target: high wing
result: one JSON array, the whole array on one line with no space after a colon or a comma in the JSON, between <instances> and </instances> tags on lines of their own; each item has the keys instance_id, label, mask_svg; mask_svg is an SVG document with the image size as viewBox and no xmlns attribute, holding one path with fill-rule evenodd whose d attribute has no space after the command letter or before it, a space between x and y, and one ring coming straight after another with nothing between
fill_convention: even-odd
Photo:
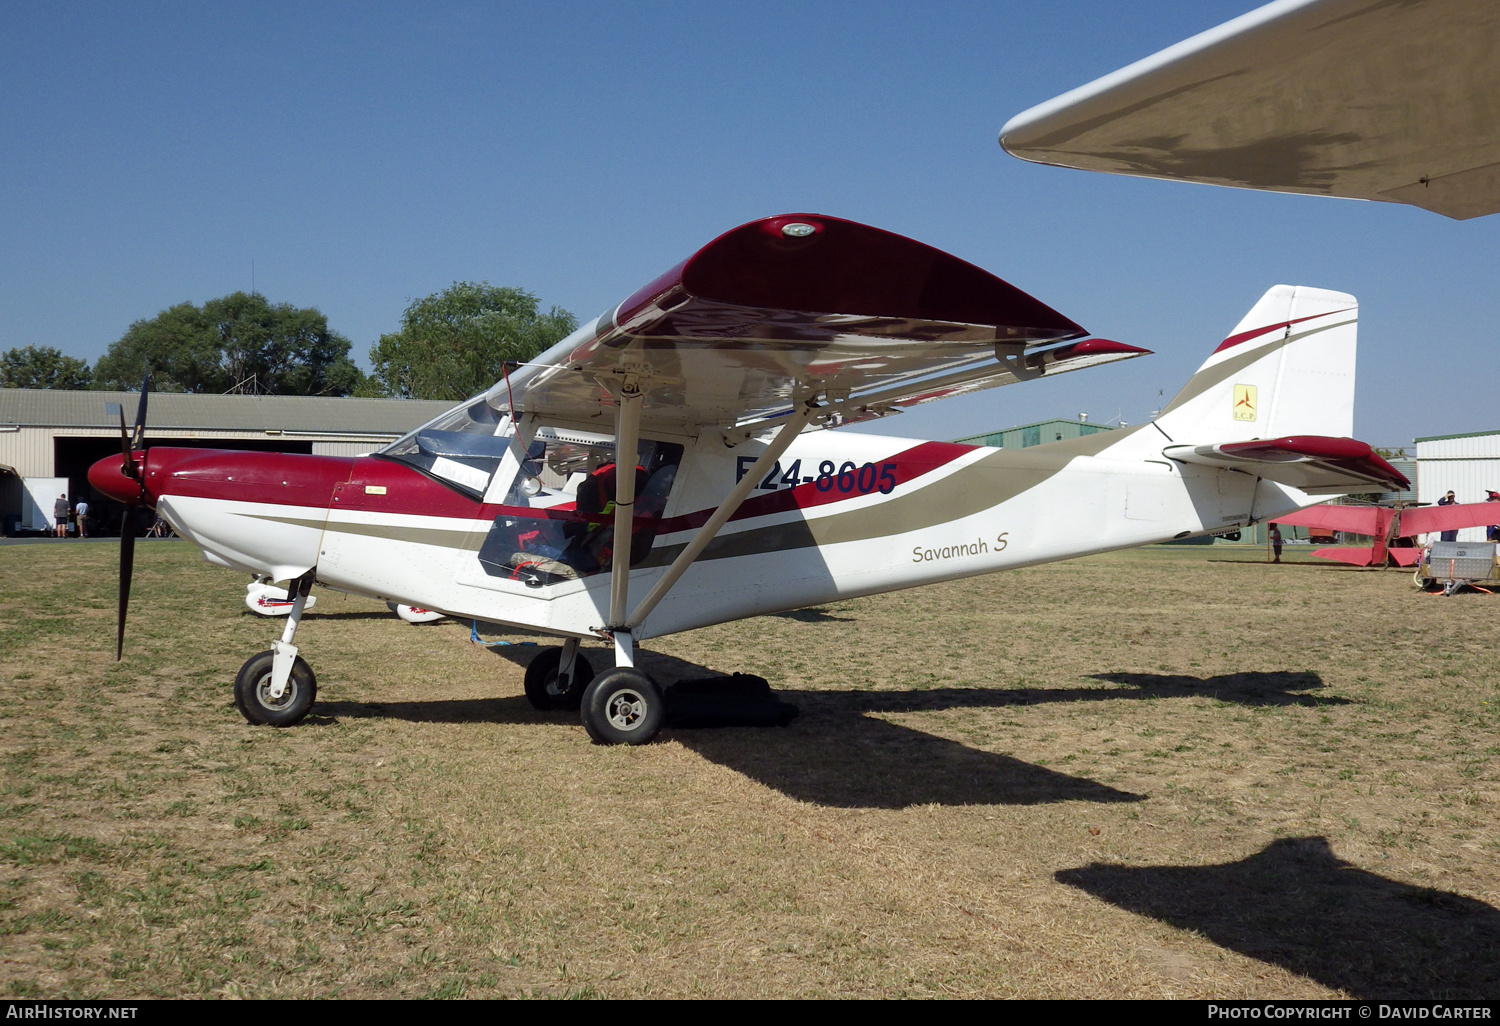
<instances>
[{"instance_id":1,"label":"high wing","mask_svg":"<svg viewBox=\"0 0 1500 1026\"><path fill-rule=\"evenodd\" d=\"M1400 532L1404 536L1408 536L1500 524L1500 502L1485 502L1440 506L1432 506L1402 511Z\"/></svg>"},{"instance_id":2,"label":"high wing","mask_svg":"<svg viewBox=\"0 0 1500 1026\"><path fill-rule=\"evenodd\" d=\"M824 405L816 421L828 426L874 417L946 396L1144 355L1148 350L1100 339L1076 340L1087 334L1079 325L986 271L921 243L876 228L824 215L792 214L753 221L726 233L489 391L491 406L581 423L595 423L629 377L643 393L642 422L694 434L706 426L751 433L791 413L798 395L817 394Z\"/></svg>"},{"instance_id":3,"label":"high wing","mask_svg":"<svg viewBox=\"0 0 1500 1026\"><path fill-rule=\"evenodd\" d=\"M1169 446L1163 452L1168 458L1186 463L1242 470L1265 479L1292 486L1313 494L1398 490L1410 487L1410 482L1367 444L1354 439L1313 436L1294 436L1274 439L1233 442L1199 446Z\"/></svg>"},{"instance_id":4,"label":"high wing","mask_svg":"<svg viewBox=\"0 0 1500 1026\"><path fill-rule=\"evenodd\" d=\"M1277 518L1278 523L1296 526L1318 527L1385 538L1392 520L1400 517L1396 537L1407 537L1444 531L1500 524L1500 503L1485 502L1393 510L1380 507L1314 506L1290 515Z\"/></svg>"},{"instance_id":5,"label":"high wing","mask_svg":"<svg viewBox=\"0 0 1500 1026\"><path fill-rule=\"evenodd\" d=\"M1288 526L1301 526L1384 538L1396 514L1395 510L1383 507L1315 505L1289 515L1277 517L1275 522Z\"/></svg>"},{"instance_id":6,"label":"high wing","mask_svg":"<svg viewBox=\"0 0 1500 1026\"><path fill-rule=\"evenodd\" d=\"M1021 159L1089 170L1267 190L1407 203L1461 220L1500 211L1500 62L1493 58L1500 41L1500 5L1487 0L1279 0L1019 114L1001 129L1000 145Z\"/></svg>"}]
</instances>

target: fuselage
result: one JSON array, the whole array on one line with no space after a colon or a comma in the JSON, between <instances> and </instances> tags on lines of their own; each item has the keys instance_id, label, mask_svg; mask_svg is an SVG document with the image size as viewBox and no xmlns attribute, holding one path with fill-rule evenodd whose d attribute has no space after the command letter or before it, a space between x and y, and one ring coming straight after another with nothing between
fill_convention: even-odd
<instances>
[{"instance_id":1,"label":"fuselage","mask_svg":"<svg viewBox=\"0 0 1500 1026\"><path fill-rule=\"evenodd\" d=\"M819 430L801 434L636 633L640 639L751 616L1235 527L1300 508L1311 500L1298 491L1242 473L1188 466L1162 458L1149 425L1019 451ZM537 539L602 530L610 517L566 503L543 508L506 504L507 482L491 480L479 497L399 460L378 456L346 458L160 447L138 454L141 484L121 473L120 457L103 460L90 473L96 487L127 502L139 494L212 562L284 581L315 569L318 582L332 588L476 619L583 638L605 625L611 575L558 568ZM643 596L762 450L754 438L730 449L716 436L682 440L674 480L658 515L638 518L629 593ZM536 567L562 569L566 576L536 571Z\"/></svg>"}]
</instances>

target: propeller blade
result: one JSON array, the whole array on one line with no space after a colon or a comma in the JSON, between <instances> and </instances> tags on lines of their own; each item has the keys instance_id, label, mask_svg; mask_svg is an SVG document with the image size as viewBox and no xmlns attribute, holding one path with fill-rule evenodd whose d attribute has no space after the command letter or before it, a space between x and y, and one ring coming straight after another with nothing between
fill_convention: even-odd
<instances>
[{"instance_id":1,"label":"propeller blade","mask_svg":"<svg viewBox=\"0 0 1500 1026\"><path fill-rule=\"evenodd\" d=\"M136 507L126 507L121 529L120 552L120 565L118 595L117 644L117 661L121 661L123 654L123 642L133 569L133 563L136 521Z\"/></svg>"},{"instance_id":2,"label":"propeller blade","mask_svg":"<svg viewBox=\"0 0 1500 1026\"><path fill-rule=\"evenodd\" d=\"M149 369L143 378L139 403L130 448L135 449L141 448L143 442L151 380Z\"/></svg>"}]
</instances>

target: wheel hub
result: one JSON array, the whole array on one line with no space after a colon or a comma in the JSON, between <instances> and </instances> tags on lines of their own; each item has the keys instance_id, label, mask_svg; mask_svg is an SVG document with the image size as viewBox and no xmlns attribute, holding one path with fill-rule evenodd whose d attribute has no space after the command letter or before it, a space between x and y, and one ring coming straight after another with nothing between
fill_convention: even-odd
<instances>
[{"instance_id":1,"label":"wheel hub","mask_svg":"<svg viewBox=\"0 0 1500 1026\"><path fill-rule=\"evenodd\" d=\"M272 673L266 673L258 682L256 693L258 701L267 709L280 710L290 705L295 697L297 686L294 679L289 679L280 699L272 698L271 694L272 682Z\"/></svg>"},{"instance_id":2,"label":"wheel hub","mask_svg":"<svg viewBox=\"0 0 1500 1026\"><path fill-rule=\"evenodd\" d=\"M611 725L620 730L633 730L639 725L646 713L646 701L640 693L629 689L624 689L609 697L606 709L606 716Z\"/></svg>"}]
</instances>

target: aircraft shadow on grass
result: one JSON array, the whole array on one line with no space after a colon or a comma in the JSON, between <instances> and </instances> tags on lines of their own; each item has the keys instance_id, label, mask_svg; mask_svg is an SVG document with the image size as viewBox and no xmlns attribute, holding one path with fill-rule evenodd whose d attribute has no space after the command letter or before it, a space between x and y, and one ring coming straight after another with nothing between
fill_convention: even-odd
<instances>
[{"instance_id":1,"label":"aircraft shadow on grass","mask_svg":"<svg viewBox=\"0 0 1500 1026\"><path fill-rule=\"evenodd\" d=\"M1349 699L1333 696L1320 696L1305 693L1325 686L1318 674L1310 672L1274 671L1227 674L1208 678L1197 678L1193 676L1134 673L1112 673L1092 675L1092 679L1130 686L1138 690L1129 692L1117 690L1084 690L1076 692L1039 692L1043 696L1061 695L1057 698L1043 697L1042 701L1116 699L1121 698L1162 698L1207 697L1220 701L1251 706L1299 706L1308 707L1352 704Z\"/></svg>"},{"instance_id":2,"label":"aircraft shadow on grass","mask_svg":"<svg viewBox=\"0 0 1500 1026\"><path fill-rule=\"evenodd\" d=\"M777 692L775 697L797 703L802 713L785 729L752 732L676 729L669 735L709 759L736 770L794 798L836 807L897 808L926 804L1035 804L1064 801L1135 802L1145 797L1002 755L976 750L962 744L865 715L869 712L913 708L908 695L852 692ZM518 724L577 723L577 712L536 712L523 696L490 699L320 703L307 722L329 724L341 718L388 718L419 722L484 722ZM642 668L664 683L714 676L714 671L670 656L640 652ZM992 704L992 691L952 689L940 707ZM523 665L541 649L513 644L492 650L500 657Z\"/></svg>"},{"instance_id":3,"label":"aircraft shadow on grass","mask_svg":"<svg viewBox=\"0 0 1500 1026\"><path fill-rule=\"evenodd\" d=\"M1500 910L1480 901L1446 891L1409 885L1368 872L1336 857L1324 837L1282 838L1241 861L1219 865L1134 867L1099 863L1055 873L1057 880L1131 912L1199 933L1220 946L1283 968L1361 999L1492 999L1500 990Z\"/></svg>"},{"instance_id":4,"label":"aircraft shadow on grass","mask_svg":"<svg viewBox=\"0 0 1500 1026\"><path fill-rule=\"evenodd\" d=\"M1315 697L1300 693L1324 685L1314 673L1274 672L1234 674L1211 678L1147 674L1100 674L1093 678L1131 688L1020 689L942 688L919 691L776 691L775 698L797 704L801 714L785 729L746 734L705 729L673 729L672 736L704 757L742 773L795 799L836 807L899 808L924 804L1038 804L1063 801L1134 802L1145 797L886 721L873 714L1034 705L1043 703L1207 696L1252 706L1347 704L1347 699ZM334 702L319 705L315 717L392 718L420 722L481 722L533 724L573 721L576 714L537 712L521 697L379 703ZM641 651L640 667L662 682L714 677L715 671L673 656ZM522 666L543 649L525 644L492 648L497 656Z\"/></svg>"},{"instance_id":5,"label":"aircraft shadow on grass","mask_svg":"<svg viewBox=\"0 0 1500 1026\"><path fill-rule=\"evenodd\" d=\"M740 772L794 799L835 807L895 809L924 804L960 805L983 804L1029 805L1063 801L1134 802L1146 797L996 753L992 753L868 715L925 708L919 700L932 692L775 691L775 698L796 704L800 714L784 729L756 731L748 744L745 733L694 729L673 730L673 738L708 759ZM659 653L643 653L641 667L661 681L695 680L715 673L699 665ZM948 689L934 708L990 706L994 693L983 689Z\"/></svg>"}]
</instances>

